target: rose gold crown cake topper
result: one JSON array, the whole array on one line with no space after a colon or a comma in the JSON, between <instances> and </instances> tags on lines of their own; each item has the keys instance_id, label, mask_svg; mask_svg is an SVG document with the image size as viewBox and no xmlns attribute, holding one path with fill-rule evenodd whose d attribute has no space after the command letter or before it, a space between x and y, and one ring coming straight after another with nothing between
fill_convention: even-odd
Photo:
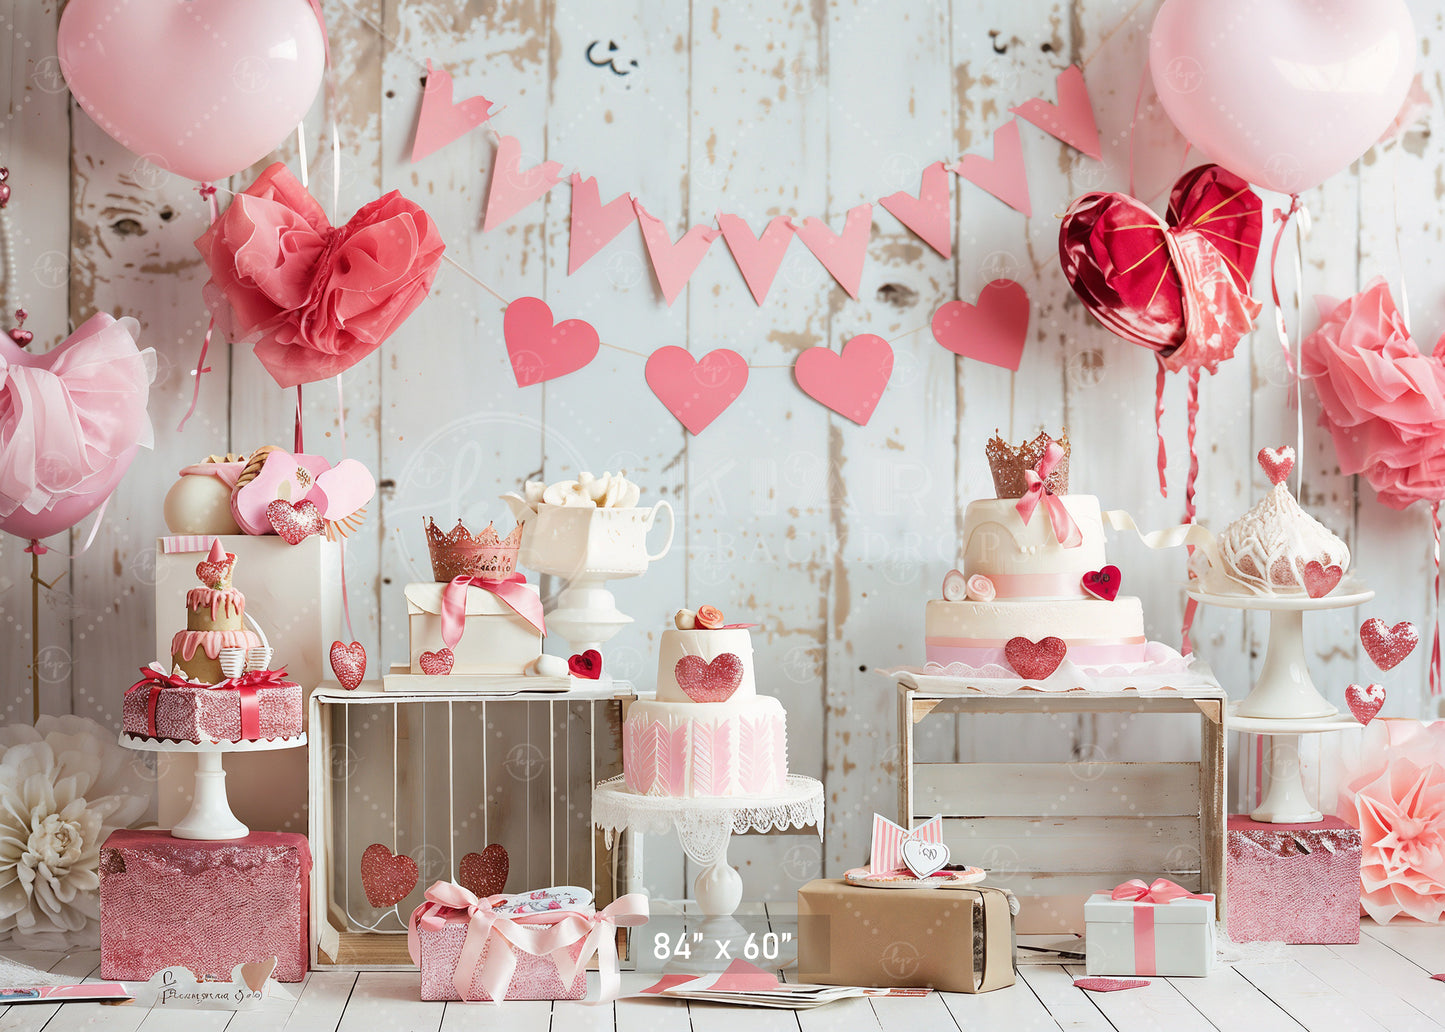
<instances>
[{"instance_id":1,"label":"rose gold crown cake topper","mask_svg":"<svg viewBox=\"0 0 1445 1032\"><path fill-rule=\"evenodd\" d=\"M499 537L491 522L478 535L472 535L460 519L450 533L442 534L431 517L426 517L424 524L435 581L447 582L460 575L495 580L510 576L515 570L523 528L519 523L505 539Z\"/></svg>"},{"instance_id":2,"label":"rose gold crown cake topper","mask_svg":"<svg viewBox=\"0 0 1445 1032\"><path fill-rule=\"evenodd\" d=\"M1037 470L1050 444L1058 444L1062 450L1062 456L1056 465L1043 477L1048 490L1055 495L1068 494L1070 442L1065 428L1057 438L1043 431L1034 439L1015 446L1003 440L998 434L986 443L985 450L996 490L996 497L1000 499L1021 498L1027 492L1026 471Z\"/></svg>"}]
</instances>

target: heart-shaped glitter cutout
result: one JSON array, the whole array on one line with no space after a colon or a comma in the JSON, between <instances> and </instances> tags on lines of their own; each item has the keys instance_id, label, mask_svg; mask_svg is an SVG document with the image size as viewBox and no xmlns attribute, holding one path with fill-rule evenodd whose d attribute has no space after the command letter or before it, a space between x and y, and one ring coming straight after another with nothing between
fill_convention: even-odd
<instances>
[{"instance_id":1,"label":"heart-shaped glitter cutout","mask_svg":"<svg viewBox=\"0 0 1445 1032\"><path fill-rule=\"evenodd\" d=\"M419 664L424 674L431 676L445 676L450 674L454 665L454 654L450 648L445 647L436 651L423 651L419 658Z\"/></svg>"},{"instance_id":2,"label":"heart-shaped glitter cutout","mask_svg":"<svg viewBox=\"0 0 1445 1032\"><path fill-rule=\"evenodd\" d=\"M309 500L293 503L285 499L275 499L266 506L266 516L273 530L290 545L297 545L308 537L321 532L325 523L318 507Z\"/></svg>"},{"instance_id":3,"label":"heart-shaped glitter cutout","mask_svg":"<svg viewBox=\"0 0 1445 1032\"><path fill-rule=\"evenodd\" d=\"M478 897L483 898L504 892L509 870L509 856L505 848L499 844L493 842L480 852L469 852L461 859L458 878L460 884Z\"/></svg>"},{"instance_id":4,"label":"heart-shaped glitter cutout","mask_svg":"<svg viewBox=\"0 0 1445 1032\"><path fill-rule=\"evenodd\" d=\"M1274 448L1261 448L1257 454L1259 464L1272 484L1277 485L1285 481L1295 464L1296 458L1293 446L1286 445Z\"/></svg>"},{"instance_id":5,"label":"heart-shaped glitter cutout","mask_svg":"<svg viewBox=\"0 0 1445 1032\"><path fill-rule=\"evenodd\" d=\"M1362 623L1359 634L1361 642L1368 656L1381 671L1387 671L1396 666L1411 654L1419 642L1419 631L1410 621L1402 621L1389 628L1380 618L1372 618Z\"/></svg>"},{"instance_id":6,"label":"heart-shaped glitter cutout","mask_svg":"<svg viewBox=\"0 0 1445 1032\"><path fill-rule=\"evenodd\" d=\"M693 701L699 703L726 702L741 684L744 668L742 661L736 654L722 653L710 662L696 655L685 656L678 660L674 669L674 675L683 692Z\"/></svg>"},{"instance_id":7,"label":"heart-shaped glitter cutout","mask_svg":"<svg viewBox=\"0 0 1445 1032\"><path fill-rule=\"evenodd\" d=\"M373 843L364 850L360 867L362 882L366 897L372 906L379 909L395 906L415 888L419 878L419 870L416 861L405 854L395 855L383 843Z\"/></svg>"},{"instance_id":8,"label":"heart-shaped glitter cutout","mask_svg":"<svg viewBox=\"0 0 1445 1032\"><path fill-rule=\"evenodd\" d=\"M1368 724L1378 713L1385 703L1386 697L1385 689L1379 684L1364 686L1353 683L1347 686L1345 693L1346 702L1352 714L1362 724Z\"/></svg>"},{"instance_id":9,"label":"heart-shaped glitter cutout","mask_svg":"<svg viewBox=\"0 0 1445 1032\"><path fill-rule=\"evenodd\" d=\"M1312 598L1321 598L1328 594L1337 586L1343 575L1343 568L1338 565L1323 566L1318 560L1310 560L1302 569L1302 579L1307 595Z\"/></svg>"},{"instance_id":10,"label":"heart-shaped glitter cutout","mask_svg":"<svg viewBox=\"0 0 1445 1032\"><path fill-rule=\"evenodd\" d=\"M330 665L339 683L347 690L355 690L363 681L367 663L365 648L357 641L346 644L340 641L334 641L331 646L329 656Z\"/></svg>"},{"instance_id":11,"label":"heart-shaped glitter cutout","mask_svg":"<svg viewBox=\"0 0 1445 1032\"><path fill-rule=\"evenodd\" d=\"M1065 657L1068 645L1061 639L1050 635L1038 642L1019 636L1009 640L1005 647L1005 655L1009 664L1021 678L1032 680L1042 680L1053 674Z\"/></svg>"},{"instance_id":12,"label":"heart-shaped glitter cutout","mask_svg":"<svg viewBox=\"0 0 1445 1032\"><path fill-rule=\"evenodd\" d=\"M219 590L230 576L235 563L236 555L226 552L226 559L222 561L203 560L197 564L195 573L199 581L208 588Z\"/></svg>"}]
</instances>

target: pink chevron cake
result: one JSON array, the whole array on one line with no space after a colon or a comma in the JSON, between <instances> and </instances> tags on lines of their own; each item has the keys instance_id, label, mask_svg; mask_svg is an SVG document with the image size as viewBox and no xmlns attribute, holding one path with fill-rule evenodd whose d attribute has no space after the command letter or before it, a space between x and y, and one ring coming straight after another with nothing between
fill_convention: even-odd
<instances>
[{"instance_id":1,"label":"pink chevron cake","mask_svg":"<svg viewBox=\"0 0 1445 1032\"><path fill-rule=\"evenodd\" d=\"M786 714L779 700L756 694L750 633L746 626L722 625L721 614L706 605L695 614L685 610L677 615L677 627L662 633L656 700L638 702L629 707L623 738L625 784L630 791L644 795L683 797L768 795L778 792L787 780Z\"/></svg>"}]
</instances>

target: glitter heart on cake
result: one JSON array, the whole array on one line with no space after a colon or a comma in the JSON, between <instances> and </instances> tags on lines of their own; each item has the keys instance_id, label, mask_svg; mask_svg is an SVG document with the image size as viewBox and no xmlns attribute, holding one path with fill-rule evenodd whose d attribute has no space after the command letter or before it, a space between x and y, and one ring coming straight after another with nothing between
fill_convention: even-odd
<instances>
[{"instance_id":1,"label":"glitter heart on cake","mask_svg":"<svg viewBox=\"0 0 1445 1032\"><path fill-rule=\"evenodd\" d=\"M1378 713L1383 706L1386 698L1385 688L1377 683L1364 686L1352 683L1346 687L1345 698L1351 712L1361 724L1368 724Z\"/></svg>"},{"instance_id":2,"label":"glitter heart on cake","mask_svg":"<svg viewBox=\"0 0 1445 1032\"><path fill-rule=\"evenodd\" d=\"M1302 569L1302 580L1309 598L1322 598L1337 586L1343 576L1343 568L1338 565L1323 566L1318 560L1310 560Z\"/></svg>"},{"instance_id":3,"label":"glitter heart on cake","mask_svg":"<svg viewBox=\"0 0 1445 1032\"><path fill-rule=\"evenodd\" d=\"M276 967L278 958L274 956L263 962L252 962L240 964L240 976L245 985L254 992L260 992Z\"/></svg>"},{"instance_id":4,"label":"glitter heart on cake","mask_svg":"<svg viewBox=\"0 0 1445 1032\"><path fill-rule=\"evenodd\" d=\"M1258 462L1272 484L1277 485L1285 481L1295 464L1295 453L1292 446L1287 445L1274 448L1261 448L1257 455Z\"/></svg>"},{"instance_id":5,"label":"glitter heart on cake","mask_svg":"<svg viewBox=\"0 0 1445 1032\"><path fill-rule=\"evenodd\" d=\"M1037 643L1019 635L1009 640L1005 647L1005 656L1009 664L1020 677L1031 680L1042 680L1052 675L1064 659L1067 652L1067 645L1062 639L1052 636L1046 637Z\"/></svg>"},{"instance_id":6,"label":"glitter heart on cake","mask_svg":"<svg viewBox=\"0 0 1445 1032\"><path fill-rule=\"evenodd\" d=\"M582 653L572 655L568 660L568 669L572 676L584 679L596 680L600 678L602 671L602 657L599 651L594 649L589 649Z\"/></svg>"},{"instance_id":7,"label":"glitter heart on cake","mask_svg":"<svg viewBox=\"0 0 1445 1032\"><path fill-rule=\"evenodd\" d=\"M1081 587L1087 594L1105 601L1115 601L1121 586L1121 573L1117 566L1107 565L1100 570L1086 573L1081 580Z\"/></svg>"},{"instance_id":8,"label":"glitter heart on cake","mask_svg":"<svg viewBox=\"0 0 1445 1032\"><path fill-rule=\"evenodd\" d=\"M347 690L355 690L363 681L367 663L365 648L358 642L344 643L340 641L334 641L331 646L329 656L330 665L339 683Z\"/></svg>"},{"instance_id":9,"label":"glitter heart on cake","mask_svg":"<svg viewBox=\"0 0 1445 1032\"><path fill-rule=\"evenodd\" d=\"M196 567L196 575L199 581L208 588L219 589L224 585L230 576L235 563L236 555L226 552L226 560L217 562L207 559L198 563Z\"/></svg>"},{"instance_id":10,"label":"glitter heart on cake","mask_svg":"<svg viewBox=\"0 0 1445 1032\"><path fill-rule=\"evenodd\" d=\"M365 894L372 907L382 909L394 906L404 899L416 887L419 877L418 865L414 859L404 854L396 855L382 843L373 843L364 850L360 865L361 877Z\"/></svg>"},{"instance_id":11,"label":"glitter heart on cake","mask_svg":"<svg viewBox=\"0 0 1445 1032\"><path fill-rule=\"evenodd\" d=\"M1109 992L1136 988L1147 987L1151 983L1144 979L1129 979L1098 977L1084 977L1074 979L1073 985L1081 989L1098 992Z\"/></svg>"},{"instance_id":12,"label":"glitter heart on cake","mask_svg":"<svg viewBox=\"0 0 1445 1032\"><path fill-rule=\"evenodd\" d=\"M1359 633L1361 642L1368 656L1381 671L1387 671L1396 666L1411 654L1419 642L1419 631L1410 621L1401 621L1390 628L1379 618L1371 618L1361 625Z\"/></svg>"},{"instance_id":13,"label":"glitter heart on cake","mask_svg":"<svg viewBox=\"0 0 1445 1032\"><path fill-rule=\"evenodd\" d=\"M743 663L737 655L730 653L722 653L709 663L700 656L691 655L682 657L675 665L674 675L682 691L693 701L699 703L726 702L741 684L744 670Z\"/></svg>"},{"instance_id":14,"label":"glitter heart on cake","mask_svg":"<svg viewBox=\"0 0 1445 1032\"><path fill-rule=\"evenodd\" d=\"M285 499L275 499L268 504L265 511L267 519L274 531L290 545L298 544L307 538L322 531L324 523L320 510L313 502L305 500L299 503L293 503Z\"/></svg>"},{"instance_id":15,"label":"glitter heart on cake","mask_svg":"<svg viewBox=\"0 0 1445 1032\"><path fill-rule=\"evenodd\" d=\"M491 843L480 852L469 852L461 859L457 881L476 896L483 898L504 892L509 870L509 856L505 848L499 844Z\"/></svg>"},{"instance_id":16,"label":"glitter heart on cake","mask_svg":"<svg viewBox=\"0 0 1445 1032\"><path fill-rule=\"evenodd\" d=\"M445 647L436 651L423 651L419 658L419 665L423 673L430 676L445 676L450 674L453 668L455 658L452 649Z\"/></svg>"}]
</instances>

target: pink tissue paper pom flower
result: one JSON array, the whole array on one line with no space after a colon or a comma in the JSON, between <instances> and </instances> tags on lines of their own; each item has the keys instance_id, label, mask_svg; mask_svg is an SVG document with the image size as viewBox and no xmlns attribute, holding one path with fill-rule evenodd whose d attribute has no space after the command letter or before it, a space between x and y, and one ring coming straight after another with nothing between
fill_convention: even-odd
<instances>
[{"instance_id":1,"label":"pink tissue paper pom flower","mask_svg":"<svg viewBox=\"0 0 1445 1032\"><path fill-rule=\"evenodd\" d=\"M281 163L273 164L219 216L195 243L212 274L202 294L222 333L233 342L254 343L256 356L280 386L290 387L336 375L375 351L420 304L430 290L445 247L436 226L423 209L394 191L362 207L344 226L332 228L319 204Z\"/></svg>"}]
</instances>

